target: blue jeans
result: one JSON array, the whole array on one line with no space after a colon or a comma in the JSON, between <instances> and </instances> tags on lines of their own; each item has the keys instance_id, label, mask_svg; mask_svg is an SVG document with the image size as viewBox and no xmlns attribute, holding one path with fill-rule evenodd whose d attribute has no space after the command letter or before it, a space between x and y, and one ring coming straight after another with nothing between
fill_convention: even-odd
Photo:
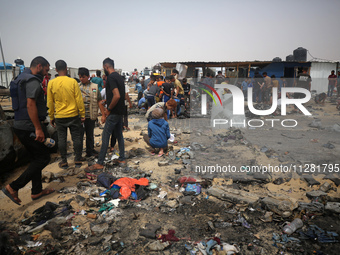
<instances>
[{"instance_id":1,"label":"blue jeans","mask_svg":"<svg viewBox=\"0 0 340 255\"><path fill-rule=\"evenodd\" d=\"M254 95L253 100L254 102L258 102L258 103L262 102L262 90L258 89L254 91ZM258 101L256 101L256 99L258 96Z\"/></svg>"},{"instance_id":2,"label":"blue jeans","mask_svg":"<svg viewBox=\"0 0 340 255\"><path fill-rule=\"evenodd\" d=\"M177 105L177 110L176 108L177 114L177 116L179 116L181 111L180 104L180 99L173 99L176 101Z\"/></svg>"},{"instance_id":3,"label":"blue jeans","mask_svg":"<svg viewBox=\"0 0 340 255\"><path fill-rule=\"evenodd\" d=\"M102 133L102 144L100 152L98 158L98 164L103 165L109 144L110 137L114 131L118 141L119 151L119 156L120 154L119 160L123 161L124 159L125 161L125 153L124 140L122 131L123 121L123 115L118 115L110 114L107 118L105 124L104 129Z\"/></svg>"},{"instance_id":4,"label":"blue jeans","mask_svg":"<svg viewBox=\"0 0 340 255\"><path fill-rule=\"evenodd\" d=\"M243 93L246 100L247 97L247 89L243 89Z\"/></svg>"},{"instance_id":5,"label":"blue jeans","mask_svg":"<svg viewBox=\"0 0 340 255\"><path fill-rule=\"evenodd\" d=\"M177 95L179 96L177 96L179 100L178 103L176 99L177 105L177 116L179 116L181 112L181 110L180 106L183 105L184 105L184 95L180 94Z\"/></svg>"},{"instance_id":6,"label":"blue jeans","mask_svg":"<svg viewBox=\"0 0 340 255\"><path fill-rule=\"evenodd\" d=\"M334 89L334 85L328 85L328 91L327 95L328 97L332 97Z\"/></svg>"},{"instance_id":7,"label":"blue jeans","mask_svg":"<svg viewBox=\"0 0 340 255\"><path fill-rule=\"evenodd\" d=\"M148 104L148 106L149 108L155 104L155 97L153 96L148 96L146 97Z\"/></svg>"},{"instance_id":8,"label":"blue jeans","mask_svg":"<svg viewBox=\"0 0 340 255\"><path fill-rule=\"evenodd\" d=\"M170 100L170 97L166 95L163 95L163 102L165 103ZM167 118L170 119L170 110L167 110Z\"/></svg>"}]
</instances>

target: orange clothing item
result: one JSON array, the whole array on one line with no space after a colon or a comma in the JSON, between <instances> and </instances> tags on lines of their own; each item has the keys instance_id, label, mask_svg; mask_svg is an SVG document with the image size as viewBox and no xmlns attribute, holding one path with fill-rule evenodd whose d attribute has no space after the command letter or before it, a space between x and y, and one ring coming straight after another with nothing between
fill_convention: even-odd
<instances>
[{"instance_id":1,"label":"orange clothing item","mask_svg":"<svg viewBox=\"0 0 340 255\"><path fill-rule=\"evenodd\" d=\"M120 199L124 200L129 198L131 194L131 193L135 191L135 186L136 184L142 186L148 186L149 184L149 182L147 178L140 178L139 180L127 177L123 177L115 181L111 186L116 185L120 187L120 191L121 197Z\"/></svg>"},{"instance_id":2,"label":"orange clothing item","mask_svg":"<svg viewBox=\"0 0 340 255\"><path fill-rule=\"evenodd\" d=\"M163 83L165 83L165 81L158 81L157 84L158 87L162 86ZM163 93L163 91L160 91L159 94L162 95Z\"/></svg>"}]
</instances>

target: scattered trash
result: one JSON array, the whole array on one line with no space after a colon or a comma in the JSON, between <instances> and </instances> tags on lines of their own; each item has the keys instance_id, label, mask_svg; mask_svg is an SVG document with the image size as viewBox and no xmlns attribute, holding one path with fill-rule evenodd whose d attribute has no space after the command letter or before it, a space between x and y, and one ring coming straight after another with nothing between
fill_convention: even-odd
<instances>
[{"instance_id":1,"label":"scattered trash","mask_svg":"<svg viewBox=\"0 0 340 255\"><path fill-rule=\"evenodd\" d=\"M181 174L181 169L174 169L176 175L177 174Z\"/></svg>"},{"instance_id":2,"label":"scattered trash","mask_svg":"<svg viewBox=\"0 0 340 255\"><path fill-rule=\"evenodd\" d=\"M152 190L153 190L157 188L158 187L157 184L153 183L150 183L148 187L146 188Z\"/></svg>"},{"instance_id":3,"label":"scattered trash","mask_svg":"<svg viewBox=\"0 0 340 255\"><path fill-rule=\"evenodd\" d=\"M156 225L149 223L148 222L145 226L145 229L141 229L140 231L140 235L148 238L155 239L156 239L156 233L161 227L160 225Z\"/></svg>"},{"instance_id":4,"label":"scattered trash","mask_svg":"<svg viewBox=\"0 0 340 255\"><path fill-rule=\"evenodd\" d=\"M170 229L169 231L168 229L168 234L163 234L158 236L157 239L162 240L163 244L165 242L178 242L180 239L175 236L175 230Z\"/></svg>"},{"instance_id":5,"label":"scattered trash","mask_svg":"<svg viewBox=\"0 0 340 255\"><path fill-rule=\"evenodd\" d=\"M296 231L298 229L303 227L303 223L301 219L297 218L292 221L292 222L288 224L283 227L283 232L289 235L290 235Z\"/></svg>"},{"instance_id":6,"label":"scattered trash","mask_svg":"<svg viewBox=\"0 0 340 255\"><path fill-rule=\"evenodd\" d=\"M158 161L158 166L165 166L169 165L169 161L160 161L159 163Z\"/></svg>"},{"instance_id":7,"label":"scattered trash","mask_svg":"<svg viewBox=\"0 0 340 255\"><path fill-rule=\"evenodd\" d=\"M331 189L331 185L327 182L323 183L319 188L319 190L323 192L327 192Z\"/></svg>"},{"instance_id":8,"label":"scattered trash","mask_svg":"<svg viewBox=\"0 0 340 255\"><path fill-rule=\"evenodd\" d=\"M273 221L273 217L271 216L273 216L273 212L269 212L267 211L264 216L260 218L261 221L266 222L266 223L271 222Z\"/></svg>"},{"instance_id":9,"label":"scattered trash","mask_svg":"<svg viewBox=\"0 0 340 255\"><path fill-rule=\"evenodd\" d=\"M167 140L172 143L175 141L175 137L174 134L170 134L170 138Z\"/></svg>"},{"instance_id":10,"label":"scattered trash","mask_svg":"<svg viewBox=\"0 0 340 255\"><path fill-rule=\"evenodd\" d=\"M266 153L269 149L265 146L263 146L260 150L261 152Z\"/></svg>"},{"instance_id":11,"label":"scattered trash","mask_svg":"<svg viewBox=\"0 0 340 255\"><path fill-rule=\"evenodd\" d=\"M302 239L309 239L315 241L315 240L321 243L330 243L339 242L338 238L338 234L334 232L328 231L326 231L322 229L316 225L309 225L308 230L304 232L303 231L299 231L300 237Z\"/></svg>"},{"instance_id":12,"label":"scattered trash","mask_svg":"<svg viewBox=\"0 0 340 255\"><path fill-rule=\"evenodd\" d=\"M309 125L309 127L317 128L319 128L317 129L322 128L321 120L319 119L314 119Z\"/></svg>"},{"instance_id":13,"label":"scattered trash","mask_svg":"<svg viewBox=\"0 0 340 255\"><path fill-rule=\"evenodd\" d=\"M334 149L335 147L331 142L327 142L329 143L323 145L323 147L330 149Z\"/></svg>"},{"instance_id":14,"label":"scattered trash","mask_svg":"<svg viewBox=\"0 0 340 255\"><path fill-rule=\"evenodd\" d=\"M167 192L165 191L161 191L158 196L159 198L163 199L167 196Z\"/></svg>"},{"instance_id":15,"label":"scattered trash","mask_svg":"<svg viewBox=\"0 0 340 255\"><path fill-rule=\"evenodd\" d=\"M151 243L148 243L147 246L151 251L161 251L168 247L171 244L168 242L162 242L159 240L155 241Z\"/></svg>"},{"instance_id":16,"label":"scattered trash","mask_svg":"<svg viewBox=\"0 0 340 255\"><path fill-rule=\"evenodd\" d=\"M243 227L248 228L250 228L251 227L249 223L247 222L245 218L240 215L239 215L237 220L236 221L236 222L241 223Z\"/></svg>"},{"instance_id":17,"label":"scattered trash","mask_svg":"<svg viewBox=\"0 0 340 255\"><path fill-rule=\"evenodd\" d=\"M273 245L277 247L277 243L283 244L287 244L289 242L293 242L300 243L301 241L297 238L292 237L288 237L287 234L284 234L280 235L276 233L273 233L272 239L274 242L274 244Z\"/></svg>"},{"instance_id":18,"label":"scattered trash","mask_svg":"<svg viewBox=\"0 0 340 255\"><path fill-rule=\"evenodd\" d=\"M135 187L136 185L143 186L147 186L150 184L149 183L148 179L145 178L135 179L127 177L123 177L115 181L111 186L111 188L114 187L119 187L120 189L120 193L121 197L120 198L124 200L129 198L130 194L135 191ZM142 199L142 197L138 197L138 199Z\"/></svg>"},{"instance_id":19,"label":"scattered trash","mask_svg":"<svg viewBox=\"0 0 340 255\"><path fill-rule=\"evenodd\" d=\"M338 202L328 202L325 206L325 210L330 211L330 212L340 214L340 203Z\"/></svg>"},{"instance_id":20,"label":"scattered trash","mask_svg":"<svg viewBox=\"0 0 340 255\"><path fill-rule=\"evenodd\" d=\"M201 193L201 185L197 184L187 184L186 188L185 189L186 192L193 193L195 195L197 195Z\"/></svg>"}]
</instances>

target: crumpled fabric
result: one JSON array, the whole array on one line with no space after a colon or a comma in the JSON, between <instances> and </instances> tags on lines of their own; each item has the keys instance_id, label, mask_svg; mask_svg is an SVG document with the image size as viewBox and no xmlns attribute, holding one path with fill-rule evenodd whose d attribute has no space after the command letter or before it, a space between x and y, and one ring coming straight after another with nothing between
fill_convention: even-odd
<instances>
[{"instance_id":1,"label":"crumpled fabric","mask_svg":"<svg viewBox=\"0 0 340 255\"><path fill-rule=\"evenodd\" d=\"M300 238L303 239L310 239L315 240L316 238L318 242L323 243L330 243L339 242L338 239L338 234L334 232L328 231L326 231L322 229L316 225L310 225L307 231L305 232L301 231L297 232L300 234Z\"/></svg>"},{"instance_id":2,"label":"crumpled fabric","mask_svg":"<svg viewBox=\"0 0 340 255\"><path fill-rule=\"evenodd\" d=\"M274 241L273 246L277 247L277 243L284 244L288 243L289 242L295 242L300 243L301 241L297 238L292 237L288 237L288 235L286 234L278 235L280 234L274 233L273 234L272 240Z\"/></svg>"},{"instance_id":3,"label":"crumpled fabric","mask_svg":"<svg viewBox=\"0 0 340 255\"><path fill-rule=\"evenodd\" d=\"M168 232L168 234L164 234L157 238L160 240L162 240L162 242L171 241L172 241L176 242L180 240L179 238L175 237L175 230L171 230L171 228Z\"/></svg>"},{"instance_id":4,"label":"crumpled fabric","mask_svg":"<svg viewBox=\"0 0 340 255\"><path fill-rule=\"evenodd\" d=\"M124 177L115 181L111 186L116 185L120 187L120 192L121 196L120 198L121 200L125 200L129 198L131 194L131 193L135 191L135 185L146 186L150 185L149 184L149 182L147 178L133 179L134 178Z\"/></svg>"}]
</instances>

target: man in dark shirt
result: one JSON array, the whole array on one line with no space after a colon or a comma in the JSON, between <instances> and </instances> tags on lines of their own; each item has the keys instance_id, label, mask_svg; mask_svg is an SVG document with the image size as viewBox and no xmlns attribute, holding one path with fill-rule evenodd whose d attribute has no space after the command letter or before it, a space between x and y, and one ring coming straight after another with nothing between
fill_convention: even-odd
<instances>
[{"instance_id":1,"label":"man in dark shirt","mask_svg":"<svg viewBox=\"0 0 340 255\"><path fill-rule=\"evenodd\" d=\"M174 86L172 82L171 81L174 77L171 75L165 77L165 83L163 83L161 87L161 91L163 92L163 102L166 103L172 98L174 90ZM167 110L167 114L168 120L170 117L170 112L171 111Z\"/></svg>"},{"instance_id":2,"label":"man in dark shirt","mask_svg":"<svg viewBox=\"0 0 340 255\"><path fill-rule=\"evenodd\" d=\"M328 78L329 83L328 84L328 91L327 95L328 97L332 97L334 89L335 85L336 87L337 80L337 76L335 75L335 71L333 70L332 69L331 73Z\"/></svg>"},{"instance_id":3,"label":"man in dark shirt","mask_svg":"<svg viewBox=\"0 0 340 255\"><path fill-rule=\"evenodd\" d=\"M182 86L184 91L184 100L186 109L188 109L188 108L190 104L190 98L191 90L190 85L187 81L187 78L183 78L182 82Z\"/></svg>"},{"instance_id":4,"label":"man in dark shirt","mask_svg":"<svg viewBox=\"0 0 340 255\"><path fill-rule=\"evenodd\" d=\"M308 69L309 68L303 68L303 72L298 74L294 83L296 88L297 87L298 87L306 89L310 91L311 87L311 80L312 82L311 76L307 73ZM303 93L294 93L294 98L304 98L306 95ZM297 109L296 105L294 105L295 109Z\"/></svg>"},{"instance_id":5,"label":"man in dark shirt","mask_svg":"<svg viewBox=\"0 0 340 255\"><path fill-rule=\"evenodd\" d=\"M311 80L312 82L311 76L307 73L308 69L309 68L303 68L303 69L302 73L299 73L296 78L295 83L295 87L305 88L306 89L310 91L311 85Z\"/></svg>"},{"instance_id":6,"label":"man in dark shirt","mask_svg":"<svg viewBox=\"0 0 340 255\"><path fill-rule=\"evenodd\" d=\"M126 110L125 103L125 90L124 79L115 71L114 66L114 62L111 58L106 58L103 62L103 68L107 76L106 91L106 102L108 108L104 109L104 113L101 118L101 122L105 124L104 129L102 135L102 144L97 163L91 166L86 168L85 171L93 171L104 168L104 162L106 154L109 144L110 137L113 132L115 132L115 137L117 138L119 147L119 159L116 161L121 164L125 164L124 145L124 140L122 131L123 125L123 116Z\"/></svg>"},{"instance_id":7,"label":"man in dark shirt","mask_svg":"<svg viewBox=\"0 0 340 255\"><path fill-rule=\"evenodd\" d=\"M163 101L164 102L166 103L171 97L173 93L174 87L175 86L171 83L171 79L168 75L165 79L165 83L162 84L161 89L162 90L164 94Z\"/></svg>"},{"instance_id":8,"label":"man in dark shirt","mask_svg":"<svg viewBox=\"0 0 340 255\"><path fill-rule=\"evenodd\" d=\"M20 177L3 188L2 191L15 203L20 205L21 201L18 196L18 191L31 181L32 182L31 195L32 201L54 192L54 189L42 189L42 171L48 164L50 160L50 155L49 151L44 144L46 131L46 126L41 122L45 120L47 113L46 103L44 99L44 91L41 84L44 76L47 75L50 66L48 61L42 57L35 57L30 64L30 69L27 69L18 76L11 86L11 94L15 118L13 130L30 155L31 162L26 170L22 173ZM19 87L13 85L17 80ZM25 94L20 95L21 91Z\"/></svg>"},{"instance_id":9,"label":"man in dark shirt","mask_svg":"<svg viewBox=\"0 0 340 255\"><path fill-rule=\"evenodd\" d=\"M220 84L225 81L225 77L222 75L222 71L218 71L218 75L216 77L215 83L218 84Z\"/></svg>"}]
</instances>

